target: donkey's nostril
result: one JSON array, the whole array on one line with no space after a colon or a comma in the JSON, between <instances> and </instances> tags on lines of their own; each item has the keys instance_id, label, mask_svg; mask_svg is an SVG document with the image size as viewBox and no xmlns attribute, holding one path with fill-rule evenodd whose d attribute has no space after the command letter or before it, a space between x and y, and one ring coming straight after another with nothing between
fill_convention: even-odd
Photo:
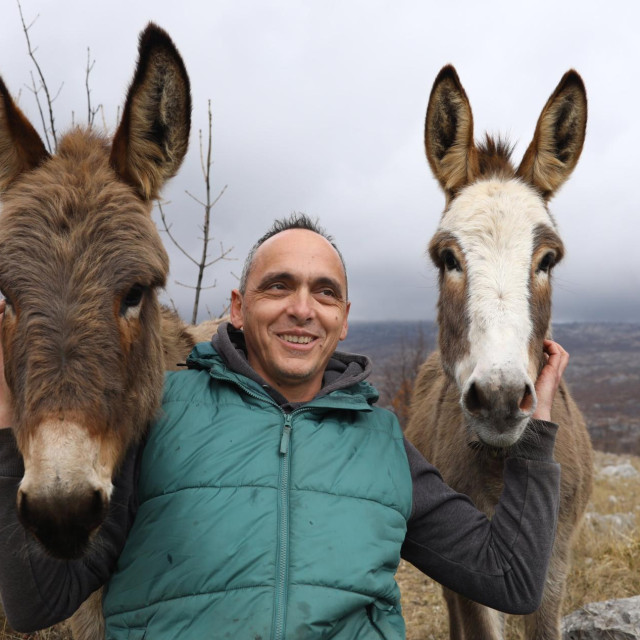
<instances>
[{"instance_id":1,"label":"donkey's nostril","mask_svg":"<svg viewBox=\"0 0 640 640\"><path fill-rule=\"evenodd\" d=\"M529 381L521 380L510 381L504 376L492 376L494 378L470 380L462 398L462 406L472 419L493 422L495 428L502 428L506 425L510 425L532 414L536 405L536 396L532 385Z\"/></svg>"},{"instance_id":2,"label":"donkey's nostril","mask_svg":"<svg viewBox=\"0 0 640 640\"><path fill-rule=\"evenodd\" d=\"M17 508L19 517L23 525L28 530L32 530L32 527L30 525L30 519L28 501L27 494L21 489L19 488L17 498Z\"/></svg>"},{"instance_id":3,"label":"donkey's nostril","mask_svg":"<svg viewBox=\"0 0 640 640\"><path fill-rule=\"evenodd\" d=\"M533 413L535 402L535 396L532 387L528 384L526 384L519 406L521 411L528 414Z\"/></svg>"},{"instance_id":4,"label":"donkey's nostril","mask_svg":"<svg viewBox=\"0 0 640 640\"><path fill-rule=\"evenodd\" d=\"M486 398L481 389L474 381L468 388L464 396L464 405L466 409L470 414L475 415L479 413L484 408L486 408Z\"/></svg>"}]
</instances>

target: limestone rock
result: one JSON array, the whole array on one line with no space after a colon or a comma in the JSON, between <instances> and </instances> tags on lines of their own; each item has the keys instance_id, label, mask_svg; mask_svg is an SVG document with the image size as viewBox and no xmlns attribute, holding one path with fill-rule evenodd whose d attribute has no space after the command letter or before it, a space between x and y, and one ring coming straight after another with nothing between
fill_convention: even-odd
<instances>
[{"instance_id":1,"label":"limestone rock","mask_svg":"<svg viewBox=\"0 0 640 640\"><path fill-rule=\"evenodd\" d=\"M609 465L602 468L599 473L603 476L617 478L630 478L639 476L640 474L629 462L617 465Z\"/></svg>"},{"instance_id":2,"label":"limestone rock","mask_svg":"<svg viewBox=\"0 0 640 640\"><path fill-rule=\"evenodd\" d=\"M562 623L562 640L640 640L640 595L630 598L607 601L589 604L565 617Z\"/></svg>"},{"instance_id":3,"label":"limestone rock","mask_svg":"<svg viewBox=\"0 0 640 640\"><path fill-rule=\"evenodd\" d=\"M585 515L585 523L593 528L597 533L606 535L625 536L632 532L635 528L636 524L636 517L634 513L601 514L590 512Z\"/></svg>"}]
</instances>

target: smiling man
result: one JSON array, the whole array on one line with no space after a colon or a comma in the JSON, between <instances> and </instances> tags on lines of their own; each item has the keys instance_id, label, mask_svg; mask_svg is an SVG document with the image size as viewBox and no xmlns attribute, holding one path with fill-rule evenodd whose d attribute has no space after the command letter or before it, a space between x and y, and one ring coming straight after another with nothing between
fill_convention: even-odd
<instances>
[{"instance_id":1,"label":"smiling man","mask_svg":"<svg viewBox=\"0 0 640 640\"><path fill-rule=\"evenodd\" d=\"M277 391L292 402L309 401L319 392L326 366L338 344L347 334L347 320L350 304L347 300L347 284L345 267L337 250L327 238L310 229L299 228L284 230L267 238L249 257L242 276L239 289L232 292L231 307L231 321L234 327L244 331L248 362L255 372L270 382Z\"/></svg>"},{"instance_id":2,"label":"smiling man","mask_svg":"<svg viewBox=\"0 0 640 640\"><path fill-rule=\"evenodd\" d=\"M68 563L47 558L36 550L11 554L18 525L14 508L20 465L9 429L0 432L0 591L10 623L19 630L42 628L69 616L91 592L106 582L103 604L107 639L285 639L289 638L402 639L406 635L394 576L401 555L440 582L474 600L511 613L530 613L539 605L555 531L560 471L552 456L557 426L548 422L550 406L569 357L559 345L547 343L548 362L537 381L538 409L529 427L534 433L527 450L504 460L505 489L492 521L444 484L438 472L404 439L394 414L375 406L378 394L366 380L372 368L367 357L337 352L338 342L346 337L349 308L345 263L330 237L305 215L279 221L257 242L246 261L239 289L232 292L231 323L223 324L211 342L198 344L187 360L188 370L167 374L162 412L143 447L131 452L115 482L114 506L89 557ZM6 389L0 384L0 418L6 405Z\"/></svg>"}]
</instances>

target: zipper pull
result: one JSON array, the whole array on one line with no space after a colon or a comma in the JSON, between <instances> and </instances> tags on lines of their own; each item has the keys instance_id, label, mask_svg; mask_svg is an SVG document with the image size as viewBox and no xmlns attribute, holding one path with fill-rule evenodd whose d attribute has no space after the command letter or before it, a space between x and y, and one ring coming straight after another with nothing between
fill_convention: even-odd
<instances>
[{"instance_id":1,"label":"zipper pull","mask_svg":"<svg viewBox=\"0 0 640 640\"><path fill-rule=\"evenodd\" d=\"M280 446L280 453L284 455L288 453L290 437L291 435L291 418L288 413L285 417L285 421Z\"/></svg>"}]
</instances>

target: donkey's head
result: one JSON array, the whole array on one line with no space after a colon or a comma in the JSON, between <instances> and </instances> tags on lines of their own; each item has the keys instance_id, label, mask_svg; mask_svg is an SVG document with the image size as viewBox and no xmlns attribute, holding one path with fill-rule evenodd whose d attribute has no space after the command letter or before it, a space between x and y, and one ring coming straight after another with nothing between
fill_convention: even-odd
<instances>
[{"instance_id":1,"label":"donkey's head","mask_svg":"<svg viewBox=\"0 0 640 640\"><path fill-rule=\"evenodd\" d=\"M518 169L511 164L509 146L487 137L485 143L475 146L471 107L454 68L448 65L437 75L430 97L425 124L425 142L428 161L446 196L446 208L428 250L439 271L440 296L438 306L439 338L443 367L460 388L460 400L467 423L482 441L495 447L510 446L520 438L537 404L534 382L543 364L543 341L549 332L551 300L551 270L563 256L563 245L547 205L549 200L571 173L581 153L586 129L587 105L584 84L575 70L566 73L543 109L532 140Z\"/></svg>"},{"instance_id":2,"label":"donkey's head","mask_svg":"<svg viewBox=\"0 0 640 640\"><path fill-rule=\"evenodd\" d=\"M151 23L140 36L138 64L113 142L78 128L64 136L55 155L49 155L35 130L14 103L0 79L0 193L3 205L0 220L0 287L7 303L2 332L6 378L13 397L14 431L26 466L16 505L22 522L55 556L72 557L82 554L93 532L99 527L108 509L113 474L129 446L138 440L160 403L164 370L156 289L164 285L168 272L168 258L150 215L151 204L165 181L177 172L188 146L191 104L189 81L179 53L166 33Z\"/></svg>"}]
</instances>

